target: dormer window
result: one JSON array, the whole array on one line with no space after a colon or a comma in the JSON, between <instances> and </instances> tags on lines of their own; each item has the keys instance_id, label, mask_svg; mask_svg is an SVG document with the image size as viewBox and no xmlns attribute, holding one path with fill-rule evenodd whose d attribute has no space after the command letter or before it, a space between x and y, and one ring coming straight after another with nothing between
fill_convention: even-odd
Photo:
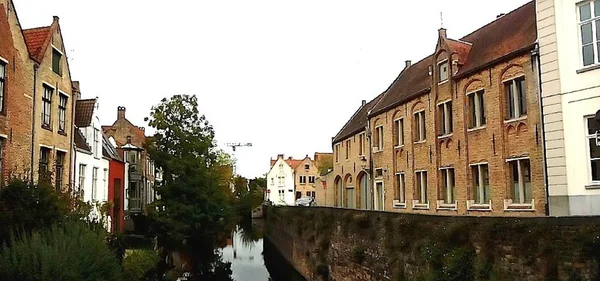
<instances>
[{"instance_id":1,"label":"dormer window","mask_svg":"<svg viewBox=\"0 0 600 281\"><path fill-rule=\"evenodd\" d=\"M305 164L304 166L305 170L309 170L310 169L310 165L309 164Z\"/></svg>"},{"instance_id":2,"label":"dormer window","mask_svg":"<svg viewBox=\"0 0 600 281\"><path fill-rule=\"evenodd\" d=\"M62 53L57 49L53 47L52 50L52 69L56 74L61 75L62 75L61 70L61 61Z\"/></svg>"},{"instance_id":3,"label":"dormer window","mask_svg":"<svg viewBox=\"0 0 600 281\"><path fill-rule=\"evenodd\" d=\"M445 61L438 63L438 82L441 83L447 81L449 77L449 71L448 62L446 59Z\"/></svg>"}]
</instances>

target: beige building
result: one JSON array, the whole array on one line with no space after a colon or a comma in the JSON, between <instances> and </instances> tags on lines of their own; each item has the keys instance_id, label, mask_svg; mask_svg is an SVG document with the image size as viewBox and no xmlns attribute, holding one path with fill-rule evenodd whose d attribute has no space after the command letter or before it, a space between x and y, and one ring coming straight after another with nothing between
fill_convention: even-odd
<instances>
[{"instance_id":1,"label":"beige building","mask_svg":"<svg viewBox=\"0 0 600 281\"><path fill-rule=\"evenodd\" d=\"M316 198L316 179L319 175L319 171L313 160L307 155L305 156L295 168L294 170L295 200L305 196L311 197Z\"/></svg>"},{"instance_id":2,"label":"beige building","mask_svg":"<svg viewBox=\"0 0 600 281\"><path fill-rule=\"evenodd\" d=\"M34 180L43 177L50 177L56 187L64 190L72 184L70 173L73 159L72 154L73 104L76 99L72 95L72 84L68 62L59 23L58 17L54 17L53 23L49 26L24 30L23 32L31 58L35 62L33 74L33 116L32 129L33 141L31 170Z\"/></svg>"}]
</instances>

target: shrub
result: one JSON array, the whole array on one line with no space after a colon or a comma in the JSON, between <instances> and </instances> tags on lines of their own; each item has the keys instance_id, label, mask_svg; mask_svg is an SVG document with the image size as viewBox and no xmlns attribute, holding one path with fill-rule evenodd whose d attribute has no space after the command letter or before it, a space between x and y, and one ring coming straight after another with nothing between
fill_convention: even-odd
<instances>
[{"instance_id":1,"label":"shrub","mask_svg":"<svg viewBox=\"0 0 600 281\"><path fill-rule=\"evenodd\" d=\"M105 239L105 234L100 227L92 227L80 221L70 221L60 225L55 225L41 232L34 232L30 235L24 234L12 236L10 248L5 243L0 250L0 280L14 280L27 281L50 280L69 281L86 280L95 281L100 280L105 281L120 280L121 269L113 252L109 249Z\"/></svg>"},{"instance_id":2,"label":"shrub","mask_svg":"<svg viewBox=\"0 0 600 281\"><path fill-rule=\"evenodd\" d=\"M359 264L362 264L365 258L365 250L361 247L358 246L353 249L352 258L353 256L353 261Z\"/></svg>"},{"instance_id":3,"label":"shrub","mask_svg":"<svg viewBox=\"0 0 600 281\"><path fill-rule=\"evenodd\" d=\"M145 277L148 272L155 268L160 259L158 253L152 250L138 249L134 250L128 250L126 256L123 261L123 280L128 281L133 281L140 280Z\"/></svg>"}]
</instances>

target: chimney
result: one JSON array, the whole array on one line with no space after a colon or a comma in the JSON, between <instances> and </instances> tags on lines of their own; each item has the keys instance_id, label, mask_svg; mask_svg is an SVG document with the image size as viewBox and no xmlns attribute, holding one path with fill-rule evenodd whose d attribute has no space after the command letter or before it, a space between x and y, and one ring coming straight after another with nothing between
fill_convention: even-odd
<instances>
[{"instance_id":1,"label":"chimney","mask_svg":"<svg viewBox=\"0 0 600 281\"><path fill-rule=\"evenodd\" d=\"M284 155L282 154L278 154L277 158L280 159L280 158L283 159L284 157Z\"/></svg>"},{"instance_id":2,"label":"chimney","mask_svg":"<svg viewBox=\"0 0 600 281\"><path fill-rule=\"evenodd\" d=\"M53 16L53 22L58 22L59 21L59 17L57 16Z\"/></svg>"},{"instance_id":3,"label":"chimney","mask_svg":"<svg viewBox=\"0 0 600 281\"><path fill-rule=\"evenodd\" d=\"M366 105L366 100L362 100L361 105L364 106Z\"/></svg>"},{"instance_id":4,"label":"chimney","mask_svg":"<svg viewBox=\"0 0 600 281\"><path fill-rule=\"evenodd\" d=\"M75 98L75 100L76 100L81 98L80 85L79 81L72 81L72 91Z\"/></svg>"},{"instance_id":5,"label":"chimney","mask_svg":"<svg viewBox=\"0 0 600 281\"><path fill-rule=\"evenodd\" d=\"M118 109L118 113L117 117L118 121L120 119L125 119L126 108L123 106L119 106Z\"/></svg>"},{"instance_id":6,"label":"chimney","mask_svg":"<svg viewBox=\"0 0 600 281\"><path fill-rule=\"evenodd\" d=\"M290 155L290 157L288 157L288 160L292 160L293 159Z\"/></svg>"},{"instance_id":7,"label":"chimney","mask_svg":"<svg viewBox=\"0 0 600 281\"><path fill-rule=\"evenodd\" d=\"M446 39L447 38L446 34L446 30L445 28L441 28L437 31L439 32L439 37Z\"/></svg>"},{"instance_id":8,"label":"chimney","mask_svg":"<svg viewBox=\"0 0 600 281\"><path fill-rule=\"evenodd\" d=\"M411 66L411 60L406 60L405 63L405 68L407 68Z\"/></svg>"},{"instance_id":9,"label":"chimney","mask_svg":"<svg viewBox=\"0 0 600 281\"><path fill-rule=\"evenodd\" d=\"M496 19L503 17L505 14L506 13L499 13L501 14L497 15Z\"/></svg>"}]
</instances>

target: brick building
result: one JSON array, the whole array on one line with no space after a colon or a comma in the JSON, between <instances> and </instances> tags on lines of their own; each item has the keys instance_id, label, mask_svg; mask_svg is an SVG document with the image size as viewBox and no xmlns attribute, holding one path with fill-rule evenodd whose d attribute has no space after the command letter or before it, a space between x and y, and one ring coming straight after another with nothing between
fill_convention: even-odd
<instances>
[{"instance_id":1,"label":"brick building","mask_svg":"<svg viewBox=\"0 0 600 281\"><path fill-rule=\"evenodd\" d=\"M335 162L334 169L335 206L341 206L404 212L432 213L446 215L544 215L546 206L542 149L536 45L537 36L534 3L530 2L458 40L447 38L445 29L439 29L435 53L413 64L408 60L404 69L384 93L360 108L333 140ZM359 185L360 193L353 190Z\"/></svg>"},{"instance_id":2,"label":"brick building","mask_svg":"<svg viewBox=\"0 0 600 281\"><path fill-rule=\"evenodd\" d=\"M11 0L0 0L0 172L1 182L12 176L25 177L31 177L32 157L27 156L31 154L32 139L32 124L31 120L32 106L33 71L34 63L30 58L23 32Z\"/></svg>"},{"instance_id":3,"label":"brick building","mask_svg":"<svg viewBox=\"0 0 600 281\"><path fill-rule=\"evenodd\" d=\"M137 213L145 211L146 205L152 203L155 198L154 186L156 169L144 147L147 140L144 128L136 126L126 119L126 107L118 107L117 114L117 120L111 125L102 127L103 132L108 138L113 140L119 154L129 165L128 174L129 181L125 192L128 199L125 203L125 209L133 213Z\"/></svg>"},{"instance_id":4,"label":"brick building","mask_svg":"<svg viewBox=\"0 0 600 281\"><path fill-rule=\"evenodd\" d=\"M304 196L307 196L315 198L316 193L315 187L316 177L320 174L316 164L307 154L306 157L300 161L300 163L296 166L294 174L295 194L295 199L298 199Z\"/></svg>"},{"instance_id":5,"label":"brick building","mask_svg":"<svg viewBox=\"0 0 600 281\"><path fill-rule=\"evenodd\" d=\"M72 83L67 59L59 23L58 17L54 17L53 23L49 26L22 30L31 58L35 63L33 73L33 112L32 129L33 141L31 170L34 179L48 175L53 179L53 183L57 188L63 190L70 185L70 178L71 164L73 160L71 151L73 140L73 112L74 98L72 98Z\"/></svg>"}]
</instances>

